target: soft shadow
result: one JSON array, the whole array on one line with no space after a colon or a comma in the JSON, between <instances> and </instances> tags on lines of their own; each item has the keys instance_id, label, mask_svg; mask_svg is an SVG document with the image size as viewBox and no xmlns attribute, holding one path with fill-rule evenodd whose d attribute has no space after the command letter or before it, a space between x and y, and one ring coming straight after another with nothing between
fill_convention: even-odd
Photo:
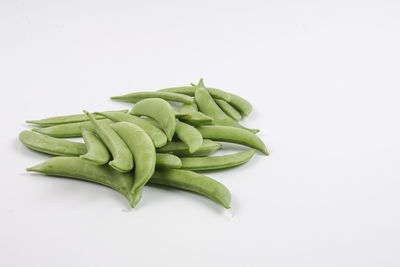
<instances>
[{"instance_id":1,"label":"soft shadow","mask_svg":"<svg viewBox=\"0 0 400 267\"><path fill-rule=\"evenodd\" d=\"M187 195L184 197L193 198L197 200L198 201L203 203L201 204L208 206L209 209L216 213L220 215L224 213L225 208L224 208L219 204L201 195L191 192L179 189L172 188L167 186L153 184L149 184L148 187L159 190L168 191L172 193L177 194L177 193ZM157 201L161 198L156 198L152 197L152 198L148 200L146 198L146 202ZM165 200L165 198L162 199Z\"/></svg>"}]
</instances>

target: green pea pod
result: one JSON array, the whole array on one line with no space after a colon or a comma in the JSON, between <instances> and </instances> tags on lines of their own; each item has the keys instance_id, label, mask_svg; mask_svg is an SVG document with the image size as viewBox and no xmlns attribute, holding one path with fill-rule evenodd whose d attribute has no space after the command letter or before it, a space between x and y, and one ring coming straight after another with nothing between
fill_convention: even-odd
<instances>
[{"instance_id":1,"label":"green pea pod","mask_svg":"<svg viewBox=\"0 0 400 267\"><path fill-rule=\"evenodd\" d=\"M90 121L82 121L84 122L80 122L61 124L57 125L43 128L35 128L31 130L33 131L50 136L60 138L65 138L82 137L82 133L81 129L86 128L93 131L96 129ZM104 123L112 124L112 120L105 119L99 119Z\"/></svg>"},{"instance_id":2,"label":"green pea pod","mask_svg":"<svg viewBox=\"0 0 400 267\"><path fill-rule=\"evenodd\" d=\"M192 171L176 169L162 169L156 170L153 176L150 181L152 183L177 187L181 189L189 191L194 192L207 197L222 205L224 207L228 209L230 208L231 196L230 192L224 185L213 179L204 175L193 172Z\"/></svg>"},{"instance_id":3,"label":"green pea pod","mask_svg":"<svg viewBox=\"0 0 400 267\"><path fill-rule=\"evenodd\" d=\"M85 114L72 114L74 115L57 116L43 119L39 120L27 120L26 123L36 124L37 125L46 127L48 126L52 126L61 124L72 123L87 121L88 121L88 119ZM95 118L98 119L104 119L104 117L100 115L96 115ZM121 110L117 112L122 112L125 113L129 111L127 110ZM117 111L104 111L107 112L115 112Z\"/></svg>"},{"instance_id":4,"label":"green pea pod","mask_svg":"<svg viewBox=\"0 0 400 267\"><path fill-rule=\"evenodd\" d=\"M242 114L246 116L248 116L251 112L253 108L251 104L245 99L239 96L232 93L227 93L229 96L230 97L226 99L220 98L220 99L224 100L231 105L236 109ZM212 88L207 87L207 89L210 93L213 90L218 90L224 92L223 90ZM196 85L192 83L191 84L194 88ZM214 97L212 94L211 95Z\"/></svg>"},{"instance_id":5,"label":"green pea pod","mask_svg":"<svg viewBox=\"0 0 400 267\"><path fill-rule=\"evenodd\" d=\"M164 100L160 98L149 98L140 101L132 108L131 114L142 116L146 116L154 119L160 125L167 136L168 140L171 141L175 131L176 124L175 113L173 109L169 103Z\"/></svg>"},{"instance_id":6,"label":"green pea pod","mask_svg":"<svg viewBox=\"0 0 400 267\"><path fill-rule=\"evenodd\" d=\"M186 169L190 170L199 171L222 169L237 166L245 163L251 159L255 153L255 149L245 151L228 155L221 156L203 157L189 157L181 158L182 164L182 169Z\"/></svg>"},{"instance_id":7,"label":"green pea pod","mask_svg":"<svg viewBox=\"0 0 400 267\"><path fill-rule=\"evenodd\" d=\"M85 144L87 148L87 153L80 156L80 157L88 160L98 165L103 165L107 163L110 159L110 156L106 146L103 143L99 137L92 131L86 128L82 128L82 134Z\"/></svg>"},{"instance_id":8,"label":"green pea pod","mask_svg":"<svg viewBox=\"0 0 400 267\"><path fill-rule=\"evenodd\" d=\"M66 140L56 138L38 133L31 131L22 131L19 135L19 140L26 146L31 149L41 152L53 155L62 155L77 156L86 153L86 148L85 144Z\"/></svg>"},{"instance_id":9,"label":"green pea pod","mask_svg":"<svg viewBox=\"0 0 400 267\"><path fill-rule=\"evenodd\" d=\"M205 114L211 117L215 120L215 124L220 125L236 127L245 129L256 134L259 130L245 128L236 121L231 118L225 114L223 110L216 104L214 100L208 92L205 87L202 78L196 87L195 95L195 99L200 111Z\"/></svg>"},{"instance_id":10,"label":"green pea pod","mask_svg":"<svg viewBox=\"0 0 400 267\"><path fill-rule=\"evenodd\" d=\"M176 156L171 154L157 153L156 154L156 168L181 168L182 164L182 163L179 157Z\"/></svg>"},{"instance_id":11,"label":"green pea pod","mask_svg":"<svg viewBox=\"0 0 400 267\"><path fill-rule=\"evenodd\" d=\"M27 171L32 171L41 173L52 176L66 177L84 180L104 185L112 188L116 190L126 197L133 208L136 204L140 200L141 194L141 190L136 194L132 194L131 189L134 181L132 172L124 173L119 172L107 165L96 165L87 160L76 157L63 157L54 157L40 164L27 169ZM149 181L151 183L160 184L194 192L201 194L222 204L224 207L229 208L231 198L229 190L220 183L206 176L185 170L180 171L172 169L157 170Z\"/></svg>"},{"instance_id":12,"label":"green pea pod","mask_svg":"<svg viewBox=\"0 0 400 267\"><path fill-rule=\"evenodd\" d=\"M222 145L216 142L210 140L204 139L202 144L198 150L196 152L192 153L189 152L189 148L185 143L178 141L173 141L168 143L163 147L159 148L158 147L156 151L159 153L171 153L179 157L203 156L206 156L211 154L220 149L221 149Z\"/></svg>"},{"instance_id":13,"label":"green pea pod","mask_svg":"<svg viewBox=\"0 0 400 267\"><path fill-rule=\"evenodd\" d=\"M168 101L180 102L188 104L195 102L193 98L183 94L174 93L170 92L134 92L136 93L132 93L120 96L111 97L112 100L118 100L126 102L135 103L140 101L144 99L153 98L160 98L165 100Z\"/></svg>"},{"instance_id":14,"label":"green pea pod","mask_svg":"<svg viewBox=\"0 0 400 267\"><path fill-rule=\"evenodd\" d=\"M132 123L126 122L118 122L111 126L117 133L125 142L129 148L133 156L135 163L135 178L133 186L131 192L134 193L143 186L144 186L153 174L155 168L156 158L156 154L154 146L152 141L145 131L138 126Z\"/></svg>"},{"instance_id":15,"label":"green pea pod","mask_svg":"<svg viewBox=\"0 0 400 267\"><path fill-rule=\"evenodd\" d=\"M131 152L124 141L120 137L113 129L110 125L105 123L101 123L101 121L97 121L93 116L86 111L83 112L88 116L94 127L97 134L101 139L107 147L112 154L113 160L108 163L109 165L118 171L122 172L126 172L130 171L133 167L133 158Z\"/></svg>"},{"instance_id":16,"label":"green pea pod","mask_svg":"<svg viewBox=\"0 0 400 267\"><path fill-rule=\"evenodd\" d=\"M84 180L104 185L112 188L116 190L126 197L130 203L133 208L140 198L140 194L132 194L130 191L133 185L134 177L132 172L122 173L107 165L96 165L89 161L78 157L53 157L45 162L27 169L27 171L32 171L46 174L46 175L66 177Z\"/></svg>"},{"instance_id":17,"label":"green pea pod","mask_svg":"<svg viewBox=\"0 0 400 267\"><path fill-rule=\"evenodd\" d=\"M225 101L223 100L218 99L214 99L217 104L225 113L227 115L233 119L237 121L241 119L241 115L238 111Z\"/></svg>"},{"instance_id":18,"label":"green pea pod","mask_svg":"<svg viewBox=\"0 0 400 267\"><path fill-rule=\"evenodd\" d=\"M164 146L167 142L167 138L165 134L162 130L155 126L151 123L144 119L126 113L114 112L101 112L98 114L100 114L116 122L124 122L122 121L133 123L135 124L144 130L149 136L152 140L154 144L155 147L160 147ZM94 113L97 114L97 112Z\"/></svg>"},{"instance_id":19,"label":"green pea pod","mask_svg":"<svg viewBox=\"0 0 400 267\"><path fill-rule=\"evenodd\" d=\"M175 114L176 118L177 118L181 121L182 121L194 126L207 125L212 124L214 123L214 119L200 112L196 111L187 111L183 113L179 112Z\"/></svg>"},{"instance_id":20,"label":"green pea pod","mask_svg":"<svg viewBox=\"0 0 400 267\"><path fill-rule=\"evenodd\" d=\"M198 109L197 105L194 100L194 102L193 103L187 104L182 104L178 111L182 113L184 113L192 111L198 111ZM194 96L194 93L193 94Z\"/></svg>"},{"instance_id":21,"label":"green pea pod","mask_svg":"<svg viewBox=\"0 0 400 267\"><path fill-rule=\"evenodd\" d=\"M197 151L201 146L203 142L203 138L201 134L197 129L190 125L179 121L177 121L176 124L176 134L180 140L184 142L188 147L191 154Z\"/></svg>"},{"instance_id":22,"label":"green pea pod","mask_svg":"<svg viewBox=\"0 0 400 267\"><path fill-rule=\"evenodd\" d=\"M159 90L157 91L164 92L171 92L193 96L195 95L195 88L192 86L184 86L182 87L178 87L168 88ZM223 99L224 100L228 102L230 101L231 97L229 93L225 92L222 90L214 88L207 88L207 89L211 95L215 98Z\"/></svg>"},{"instance_id":23,"label":"green pea pod","mask_svg":"<svg viewBox=\"0 0 400 267\"><path fill-rule=\"evenodd\" d=\"M254 148L267 155L269 154L265 145L259 137L252 133L243 129L234 127L224 126L201 126L197 128L204 138L213 140L218 141L234 143L244 145L249 147Z\"/></svg>"}]
</instances>

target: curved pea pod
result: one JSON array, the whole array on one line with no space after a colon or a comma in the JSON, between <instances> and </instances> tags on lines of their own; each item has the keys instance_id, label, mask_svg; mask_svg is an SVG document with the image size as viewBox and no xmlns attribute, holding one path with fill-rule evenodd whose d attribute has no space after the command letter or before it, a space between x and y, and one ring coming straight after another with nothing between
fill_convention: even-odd
<instances>
[{"instance_id":1,"label":"curved pea pod","mask_svg":"<svg viewBox=\"0 0 400 267\"><path fill-rule=\"evenodd\" d=\"M45 162L27 169L27 171L32 171L41 173L52 176L57 176L66 177L84 180L104 185L112 188L119 192L127 198L133 208L136 204L140 200L141 192L137 194L132 194L130 191L133 185L134 178L132 172L124 173L119 172L107 165L96 165L89 161L78 157L53 157Z\"/></svg>"},{"instance_id":2,"label":"curved pea pod","mask_svg":"<svg viewBox=\"0 0 400 267\"><path fill-rule=\"evenodd\" d=\"M225 114L223 110L216 104L214 100L208 92L205 87L202 78L196 87L195 94L195 99L200 111L205 114L211 117L215 120L215 124L220 125L236 127L245 129L256 134L259 130L246 128L241 125L236 121L231 118Z\"/></svg>"},{"instance_id":3,"label":"curved pea pod","mask_svg":"<svg viewBox=\"0 0 400 267\"><path fill-rule=\"evenodd\" d=\"M176 156L171 154L160 153L156 153L156 168L181 168L182 164L182 163L179 157Z\"/></svg>"},{"instance_id":4,"label":"curved pea pod","mask_svg":"<svg viewBox=\"0 0 400 267\"><path fill-rule=\"evenodd\" d=\"M158 91L163 92L171 92L193 96L195 95L195 90L193 86L185 86L181 87L175 87L158 90ZM231 97L229 93L225 92L222 90L214 88L207 88L208 91L213 97L225 100L226 101L230 101Z\"/></svg>"},{"instance_id":5,"label":"curved pea pod","mask_svg":"<svg viewBox=\"0 0 400 267\"><path fill-rule=\"evenodd\" d=\"M98 165L103 165L107 163L110 159L110 156L106 146L103 143L99 137L92 131L86 128L82 128L82 135L87 149L87 153L80 156L80 157L90 161Z\"/></svg>"},{"instance_id":6,"label":"curved pea pod","mask_svg":"<svg viewBox=\"0 0 400 267\"><path fill-rule=\"evenodd\" d=\"M131 114L142 116L146 116L154 119L160 125L167 136L168 140L171 141L173 136L175 132L176 122L175 113L173 109L169 103L164 100L160 98L149 98L142 100L135 104L131 111Z\"/></svg>"},{"instance_id":7,"label":"curved pea pod","mask_svg":"<svg viewBox=\"0 0 400 267\"><path fill-rule=\"evenodd\" d=\"M99 136L111 153L113 159L108 164L112 167L118 171L122 172L126 172L130 171L133 167L133 159L132 154L126 144L121 138L113 129L109 124L103 123L101 121L97 121L93 116L86 111L83 112L88 116L94 127L95 132Z\"/></svg>"},{"instance_id":8,"label":"curved pea pod","mask_svg":"<svg viewBox=\"0 0 400 267\"><path fill-rule=\"evenodd\" d=\"M197 128L204 138L205 138L217 141L227 142L239 144L254 148L258 150L266 155L270 155L269 154L266 147L262 140L257 136L246 130L240 128L225 126L201 126Z\"/></svg>"},{"instance_id":9,"label":"curved pea pod","mask_svg":"<svg viewBox=\"0 0 400 267\"><path fill-rule=\"evenodd\" d=\"M39 172L51 176L55 176L66 177L89 181L111 187L119 192L127 198L132 207L136 205L140 199L142 193L141 189L135 194L130 193L133 185L134 178L132 172L124 173L119 172L107 165L96 165L87 160L76 157L60 157L54 157L40 164L27 169L27 171ZM169 186L202 194L222 204L224 207L229 208L230 202L230 192L223 185L208 177L189 171L177 172L171 169L160 170L155 172L149 182L150 183L160 184Z\"/></svg>"},{"instance_id":10,"label":"curved pea pod","mask_svg":"<svg viewBox=\"0 0 400 267\"><path fill-rule=\"evenodd\" d=\"M152 141L145 131L138 126L134 124L127 122L118 122L111 126L125 142L128 146L133 155L135 163L135 178L133 186L131 192L134 193L140 188L145 185L152 175L154 171L156 162L156 154L154 146Z\"/></svg>"},{"instance_id":11,"label":"curved pea pod","mask_svg":"<svg viewBox=\"0 0 400 267\"><path fill-rule=\"evenodd\" d=\"M237 121L241 119L241 115L238 111L225 101L223 100L218 99L214 99L217 104L221 109L221 110L225 112L225 114L229 116L231 118Z\"/></svg>"},{"instance_id":12,"label":"curved pea pod","mask_svg":"<svg viewBox=\"0 0 400 267\"><path fill-rule=\"evenodd\" d=\"M230 208L231 199L231 195L228 189L224 185L213 179L204 175L196 173L191 171L178 169L164 169L160 170L156 170L150 181L152 183L171 186L196 193L204 196L220 204L224 207L228 209Z\"/></svg>"},{"instance_id":13,"label":"curved pea pod","mask_svg":"<svg viewBox=\"0 0 400 267\"><path fill-rule=\"evenodd\" d=\"M192 97L182 94L175 93L171 92L134 92L136 93L125 94L127 95L117 96L111 97L112 100L118 100L126 102L135 103L136 103L142 100L150 98L159 98L163 99L167 101L180 102L188 104L189 104L195 101Z\"/></svg>"},{"instance_id":14,"label":"curved pea pod","mask_svg":"<svg viewBox=\"0 0 400 267\"><path fill-rule=\"evenodd\" d=\"M187 111L183 113L179 112L175 114L176 118L180 119L179 120L187 123L194 126L207 125L213 124L214 123L214 119L200 112L196 111Z\"/></svg>"},{"instance_id":15,"label":"curved pea pod","mask_svg":"<svg viewBox=\"0 0 400 267\"><path fill-rule=\"evenodd\" d=\"M182 104L180 108L177 110L182 113L193 111L198 111L198 108L196 103L195 101L189 104Z\"/></svg>"},{"instance_id":16,"label":"curved pea pod","mask_svg":"<svg viewBox=\"0 0 400 267\"><path fill-rule=\"evenodd\" d=\"M195 152L190 154L188 146L184 143L179 141L173 141L168 143L163 147L157 149L156 151L159 153L171 153L179 157L201 156L206 156L211 154L220 149L221 149L222 145L218 143L211 140L204 139L202 144L199 149Z\"/></svg>"},{"instance_id":17,"label":"curved pea pod","mask_svg":"<svg viewBox=\"0 0 400 267\"><path fill-rule=\"evenodd\" d=\"M222 169L237 166L245 163L251 159L255 153L255 149L245 151L236 153L228 155L221 156L203 157L187 157L181 158L182 164L182 169L186 169L190 170L199 171Z\"/></svg>"},{"instance_id":18,"label":"curved pea pod","mask_svg":"<svg viewBox=\"0 0 400 267\"><path fill-rule=\"evenodd\" d=\"M231 105L242 114L245 116L247 116L251 113L253 108L251 104L245 99L235 94L226 92L220 89L212 88L207 87L207 90L210 92L214 90L218 90L225 93L229 95L229 98L223 99L225 98L219 98L223 100L224 100ZM194 87L197 86L194 84L190 84ZM214 98L216 97L210 93Z\"/></svg>"},{"instance_id":19,"label":"curved pea pod","mask_svg":"<svg viewBox=\"0 0 400 267\"><path fill-rule=\"evenodd\" d=\"M86 148L85 144L56 138L38 133L32 131L28 131L24 130L19 135L19 139L24 145L33 150L52 155L62 155L77 156L86 153Z\"/></svg>"},{"instance_id":20,"label":"curved pea pod","mask_svg":"<svg viewBox=\"0 0 400 267\"><path fill-rule=\"evenodd\" d=\"M144 130L149 136L152 140L154 144L155 147L160 147L164 146L167 142L167 138L164 132L159 128L153 125L153 124L146 120L126 113L114 112L101 112L98 114L100 114L116 122L124 122L122 121L133 123L135 124ZM99 112L95 112L96 115Z\"/></svg>"},{"instance_id":21,"label":"curved pea pod","mask_svg":"<svg viewBox=\"0 0 400 267\"><path fill-rule=\"evenodd\" d=\"M228 101L226 101L241 113L246 116L248 116L251 112L253 108L251 104L245 99L239 96L232 93L230 93L230 100Z\"/></svg>"},{"instance_id":22,"label":"curved pea pod","mask_svg":"<svg viewBox=\"0 0 400 267\"><path fill-rule=\"evenodd\" d=\"M82 137L82 133L81 128L86 128L93 131L96 130L90 121L82 121L84 122L80 122L61 124L47 127L43 128L35 128L31 130L33 131L50 136L59 138L63 138ZM99 119L104 123L111 124L112 122L111 120L105 119Z\"/></svg>"},{"instance_id":23,"label":"curved pea pod","mask_svg":"<svg viewBox=\"0 0 400 267\"><path fill-rule=\"evenodd\" d=\"M190 125L179 121L177 121L176 124L176 134L180 140L184 142L188 147L189 149L189 153L193 154L195 152L200 148L203 142L203 138L201 134L197 129Z\"/></svg>"},{"instance_id":24,"label":"curved pea pod","mask_svg":"<svg viewBox=\"0 0 400 267\"><path fill-rule=\"evenodd\" d=\"M49 126L60 125L58 124L74 123L79 122L88 121L88 119L85 114L75 114L71 115L58 116L37 120L27 120L26 123L36 124L37 125L46 127ZM118 111L105 111L108 112L123 112L125 113L129 111L127 110L120 110ZM98 119L104 119L104 117L100 115L96 115L95 118Z\"/></svg>"}]
</instances>

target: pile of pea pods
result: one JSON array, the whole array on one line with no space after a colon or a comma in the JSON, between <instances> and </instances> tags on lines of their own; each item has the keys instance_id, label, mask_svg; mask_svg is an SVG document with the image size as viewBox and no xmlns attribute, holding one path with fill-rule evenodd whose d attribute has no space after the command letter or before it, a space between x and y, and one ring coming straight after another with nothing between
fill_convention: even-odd
<instances>
[{"instance_id":1,"label":"pile of pea pods","mask_svg":"<svg viewBox=\"0 0 400 267\"><path fill-rule=\"evenodd\" d=\"M221 183L203 174L205 171L229 168L243 164L250 160L257 151L269 155L266 146L256 134L259 130L246 128L238 122L244 116L249 115L252 110L252 105L240 96L219 89L205 87L202 78L197 85L169 88L151 92L137 92L110 98L114 100L135 103L131 110L106 111L89 113L85 111L81 114L51 117L46 119L25 121L38 126L30 131L26 130L19 133L19 140L28 148L55 156L40 164L29 168L27 170L51 176L68 177L98 183L115 189L127 198L132 208L141 200L143 186L147 184L159 184L198 193L220 204L228 209L231 203L231 192ZM223 147L220 142L234 143L245 146L250 149L227 155L209 156ZM75 142L64 138L83 137L84 142Z\"/></svg>"}]
</instances>

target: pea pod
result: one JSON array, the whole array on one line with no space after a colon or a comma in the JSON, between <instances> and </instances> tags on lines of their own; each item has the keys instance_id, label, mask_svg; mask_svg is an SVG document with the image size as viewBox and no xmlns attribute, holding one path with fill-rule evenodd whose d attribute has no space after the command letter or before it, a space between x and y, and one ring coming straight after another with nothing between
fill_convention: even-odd
<instances>
[{"instance_id":1,"label":"pea pod","mask_svg":"<svg viewBox=\"0 0 400 267\"><path fill-rule=\"evenodd\" d=\"M139 194L132 194L130 191L133 185L134 176L132 172L122 173L106 165L96 165L89 161L78 157L59 157L54 157L40 164L27 169L27 171L31 171L43 173L47 175L66 177L84 180L104 185L112 188L116 190L126 197L130 203L134 208L139 198Z\"/></svg>"},{"instance_id":2,"label":"pea pod","mask_svg":"<svg viewBox=\"0 0 400 267\"><path fill-rule=\"evenodd\" d=\"M95 114L100 114L115 122L121 122L123 121L133 123L135 124L144 130L149 136L152 140L156 148L164 146L167 142L167 138L164 132L160 129L144 119L126 113L116 112L95 112Z\"/></svg>"},{"instance_id":3,"label":"pea pod","mask_svg":"<svg viewBox=\"0 0 400 267\"><path fill-rule=\"evenodd\" d=\"M158 98L148 98L138 102L132 109L131 114L142 116L147 116L154 119L160 125L167 136L168 140L171 141L175 131L176 124L175 113L173 109L169 103L162 99Z\"/></svg>"},{"instance_id":4,"label":"pea pod","mask_svg":"<svg viewBox=\"0 0 400 267\"><path fill-rule=\"evenodd\" d=\"M94 127L96 132L112 154L113 160L107 163L112 167L118 171L122 172L126 172L130 171L133 167L133 158L131 152L123 140L119 136L111 127L111 126L105 123L101 123L101 121L97 121L93 116L86 111L83 112L88 116Z\"/></svg>"},{"instance_id":5,"label":"pea pod","mask_svg":"<svg viewBox=\"0 0 400 267\"><path fill-rule=\"evenodd\" d=\"M178 87L168 88L159 90L157 91L164 92L171 92L193 96L195 95L195 88L192 86L184 86L182 87ZM212 97L222 99L229 102L231 98L230 94L219 89L213 88L207 88L207 89L212 96Z\"/></svg>"},{"instance_id":6,"label":"pea pod","mask_svg":"<svg viewBox=\"0 0 400 267\"><path fill-rule=\"evenodd\" d=\"M228 155L221 156L203 157L189 157L181 158L182 164L182 169L186 169L190 170L199 171L211 170L220 169L237 166L245 163L250 160L255 153L255 149L245 151L236 153Z\"/></svg>"},{"instance_id":7,"label":"pea pod","mask_svg":"<svg viewBox=\"0 0 400 267\"><path fill-rule=\"evenodd\" d=\"M80 122L61 124L43 128L35 128L31 130L33 131L50 136L59 138L63 138L82 137L82 133L81 129L86 128L93 131L96 129L90 121L82 121L84 122ZM105 119L101 119L99 120L103 123L111 124L112 122L111 120Z\"/></svg>"},{"instance_id":8,"label":"pea pod","mask_svg":"<svg viewBox=\"0 0 400 267\"><path fill-rule=\"evenodd\" d=\"M77 156L86 153L86 148L85 144L66 140L56 138L38 133L31 131L22 131L19 135L19 140L26 146L31 149L41 152L53 155L64 155Z\"/></svg>"},{"instance_id":9,"label":"pea pod","mask_svg":"<svg viewBox=\"0 0 400 267\"><path fill-rule=\"evenodd\" d=\"M246 116L248 116L251 112L253 108L251 104L245 99L239 96L232 93L226 93L230 96L227 99L221 98L231 105L236 109L242 114ZM210 92L213 90L219 90L223 92L226 92L224 91L219 89L213 88L208 88L207 86L207 90ZM194 88L196 85L192 83L191 84Z\"/></svg>"},{"instance_id":10,"label":"pea pod","mask_svg":"<svg viewBox=\"0 0 400 267\"><path fill-rule=\"evenodd\" d=\"M26 123L36 124L37 125L46 127L48 126L52 126L61 124L72 123L87 121L89 120L85 114L72 114L74 115L57 116L43 119L39 120L27 120ZM98 119L104 119L104 117L100 115L96 115L95 118ZM129 111L127 110L121 110L117 112L122 112L125 113ZM108 112L115 112L117 111L105 111Z\"/></svg>"},{"instance_id":11,"label":"pea pod","mask_svg":"<svg viewBox=\"0 0 400 267\"><path fill-rule=\"evenodd\" d=\"M196 87L195 95L195 99L200 111L205 114L215 119L215 124L220 125L242 128L254 133L256 133L260 130L255 130L246 128L239 124L238 122L227 116L215 102L214 100L208 92L205 87L202 78Z\"/></svg>"},{"instance_id":12,"label":"pea pod","mask_svg":"<svg viewBox=\"0 0 400 267\"><path fill-rule=\"evenodd\" d=\"M220 149L221 149L222 145L216 142L210 140L204 139L202 144L199 149L195 152L190 154L188 146L184 143L179 141L173 141L168 143L163 147L157 149L156 151L159 153L171 153L175 155L180 157L201 156L206 156L211 154Z\"/></svg>"},{"instance_id":13,"label":"pea pod","mask_svg":"<svg viewBox=\"0 0 400 267\"><path fill-rule=\"evenodd\" d=\"M200 112L194 111L187 111L183 113L179 112L175 114L176 118L180 119L179 120L187 123L194 126L207 125L212 124L214 123L214 119Z\"/></svg>"},{"instance_id":14,"label":"pea pod","mask_svg":"<svg viewBox=\"0 0 400 267\"><path fill-rule=\"evenodd\" d=\"M218 99L214 99L217 104L225 113L227 115L233 119L237 121L241 119L241 114L234 108L228 103L226 101Z\"/></svg>"},{"instance_id":15,"label":"pea pod","mask_svg":"<svg viewBox=\"0 0 400 267\"><path fill-rule=\"evenodd\" d=\"M182 163L179 157L176 156L171 154L160 153L156 153L156 168L181 168L182 164Z\"/></svg>"},{"instance_id":16,"label":"pea pod","mask_svg":"<svg viewBox=\"0 0 400 267\"><path fill-rule=\"evenodd\" d=\"M265 145L259 137L252 133L243 129L234 127L224 126L218 126L201 126L197 128L204 138L213 140L218 141L234 143L244 145L249 147L254 148L267 155L269 154Z\"/></svg>"},{"instance_id":17,"label":"pea pod","mask_svg":"<svg viewBox=\"0 0 400 267\"><path fill-rule=\"evenodd\" d=\"M109 153L106 147L98 136L92 131L86 128L82 128L82 134L85 144L87 148L87 153L80 156L80 157L90 161L98 165L102 165L106 164L109 160L110 158Z\"/></svg>"},{"instance_id":18,"label":"pea pod","mask_svg":"<svg viewBox=\"0 0 400 267\"><path fill-rule=\"evenodd\" d=\"M170 92L134 92L136 93L125 94L127 95L117 96L111 97L112 100L118 100L126 102L135 103L136 103L142 100L150 98L160 98L165 100L168 101L180 102L188 104L195 102L193 98L183 94L181 94Z\"/></svg>"},{"instance_id":19,"label":"pea pod","mask_svg":"<svg viewBox=\"0 0 400 267\"><path fill-rule=\"evenodd\" d=\"M196 102L194 101L193 103L187 104L182 104L178 111L182 113L184 113L190 111L198 111L198 108ZM193 95L194 97L194 92Z\"/></svg>"},{"instance_id":20,"label":"pea pod","mask_svg":"<svg viewBox=\"0 0 400 267\"><path fill-rule=\"evenodd\" d=\"M156 154L154 146L150 138L145 131L138 126L132 123L126 122L118 122L111 126L117 133L125 142L129 148L133 156L135 163L135 179L132 187L131 192L134 193L147 183L147 182L153 174L154 172L156 160Z\"/></svg>"},{"instance_id":21,"label":"pea pod","mask_svg":"<svg viewBox=\"0 0 400 267\"><path fill-rule=\"evenodd\" d=\"M201 146L203 142L203 138L201 134L197 129L192 126L182 122L178 121L176 123L176 134L180 140L184 142L188 147L191 154L197 151Z\"/></svg>"},{"instance_id":22,"label":"pea pod","mask_svg":"<svg viewBox=\"0 0 400 267\"><path fill-rule=\"evenodd\" d=\"M133 208L141 197L141 191L137 194L132 194L130 189L133 187L133 176L132 172L124 173L119 172L107 165L96 165L86 160L76 157L54 157L40 164L27 169L27 171L32 171L41 173L52 176L58 176L79 179L101 184L112 188L116 190L126 197ZM206 176L185 170L171 169L157 170L149 181L149 183L161 184L201 194L222 204L225 208L229 208L231 197L229 190L222 184Z\"/></svg>"},{"instance_id":23,"label":"pea pod","mask_svg":"<svg viewBox=\"0 0 400 267\"><path fill-rule=\"evenodd\" d=\"M194 192L207 197L211 199L220 204L226 208L230 208L231 196L230 192L224 185L213 179L204 175L196 173L191 171L178 169L163 169L161 170L156 170L150 182L153 183L177 187L181 189L189 191Z\"/></svg>"}]
</instances>

